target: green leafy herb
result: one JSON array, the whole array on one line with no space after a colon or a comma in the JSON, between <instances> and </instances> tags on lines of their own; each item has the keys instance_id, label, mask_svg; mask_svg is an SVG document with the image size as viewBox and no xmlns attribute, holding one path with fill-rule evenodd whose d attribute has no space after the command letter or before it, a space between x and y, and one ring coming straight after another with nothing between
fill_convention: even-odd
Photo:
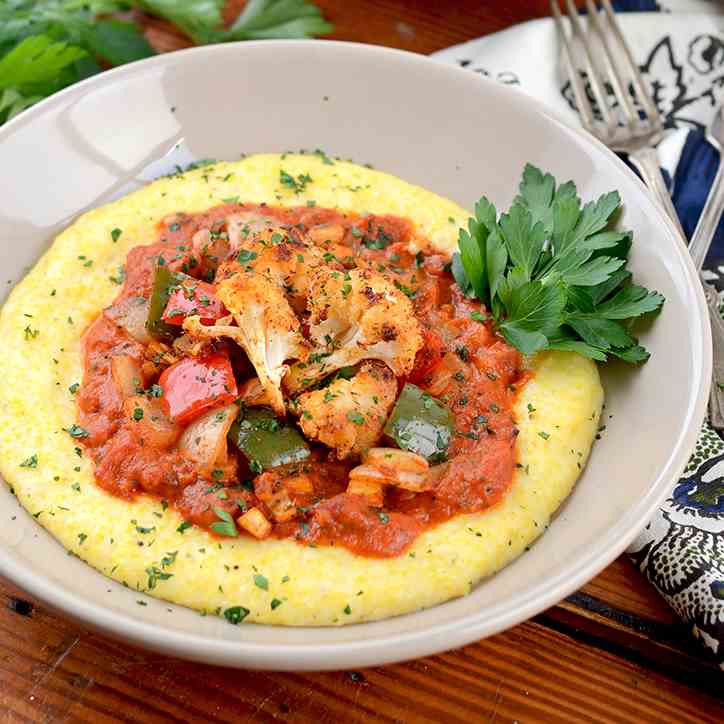
<instances>
[{"instance_id":1,"label":"green leafy herb","mask_svg":"<svg viewBox=\"0 0 724 724\"><path fill-rule=\"evenodd\" d=\"M296 194L298 194L304 191L307 185L313 181L312 177L308 174L299 174L296 178L281 168L279 178L281 184L291 190Z\"/></svg>"},{"instance_id":2,"label":"green leafy herb","mask_svg":"<svg viewBox=\"0 0 724 724\"><path fill-rule=\"evenodd\" d=\"M82 427L74 423L69 428L63 428L72 438L77 439L85 438L89 437L89 432Z\"/></svg>"},{"instance_id":3,"label":"green leafy herb","mask_svg":"<svg viewBox=\"0 0 724 724\"><path fill-rule=\"evenodd\" d=\"M25 468L37 468L38 462L38 457L36 453L35 453L20 463L20 467Z\"/></svg>"},{"instance_id":4,"label":"green leafy herb","mask_svg":"<svg viewBox=\"0 0 724 724\"><path fill-rule=\"evenodd\" d=\"M109 280L113 283L119 285L123 284L127 275L123 266L118 266L117 274L114 276L109 276Z\"/></svg>"},{"instance_id":5,"label":"green leafy herb","mask_svg":"<svg viewBox=\"0 0 724 724\"><path fill-rule=\"evenodd\" d=\"M119 228L113 228L111 232L111 237L113 242L117 242L120 237L123 231Z\"/></svg>"},{"instance_id":6,"label":"green leafy herb","mask_svg":"<svg viewBox=\"0 0 724 724\"><path fill-rule=\"evenodd\" d=\"M218 507L212 507L213 511L219 519L219 522L215 522L211 524L211 529L218 534L228 537L238 537L238 532L234 520L228 512Z\"/></svg>"},{"instance_id":7,"label":"green leafy herb","mask_svg":"<svg viewBox=\"0 0 724 724\"><path fill-rule=\"evenodd\" d=\"M283 601L277 598L273 598L270 604L271 610L275 610L277 608L281 605L282 605Z\"/></svg>"},{"instance_id":8,"label":"green leafy herb","mask_svg":"<svg viewBox=\"0 0 724 724\"><path fill-rule=\"evenodd\" d=\"M362 414L357 411L349 411L347 414L347 419L351 422L359 426L365 425L365 420Z\"/></svg>"},{"instance_id":9,"label":"green leafy herb","mask_svg":"<svg viewBox=\"0 0 724 724\"><path fill-rule=\"evenodd\" d=\"M178 0L7 0L0 4L0 123L10 119L39 100L69 85L101 71L107 65L116 66L153 55L154 51L138 26L112 15L135 9L172 22L198 44L254 39L279 38L303 38L330 32L331 28L315 5L305 0L249 0L231 25L225 28L221 12L224 0L195 0L189 3ZM112 230L113 242L118 238Z\"/></svg>"},{"instance_id":10,"label":"green leafy herb","mask_svg":"<svg viewBox=\"0 0 724 724\"><path fill-rule=\"evenodd\" d=\"M617 192L604 193L598 200L583 205L571 180L557 187L554 177L528 164L524 171L517 196L508 212L499 216L494 206L483 196L476 205L475 215L459 233L459 252L452 257L451 270L458 285L466 295L480 300L490 313L494 328L512 345L527 355L545 349L570 350L603 362L613 356L632 363L645 362L649 355L630 332L631 322L642 315L658 311L664 302L663 296L631 283L631 275L625 268L633 237L632 231L617 231L614 227L621 201ZM487 320L483 313L473 311L470 316L478 322Z\"/></svg>"},{"instance_id":11,"label":"green leafy herb","mask_svg":"<svg viewBox=\"0 0 724 724\"><path fill-rule=\"evenodd\" d=\"M244 249L242 249L237 256L237 261L242 264L256 259L258 255L257 252L251 251Z\"/></svg>"},{"instance_id":12,"label":"green leafy herb","mask_svg":"<svg viewBox=\"0 0 724 724\"><path fill-rule=\"evenodd\" d=\"M269 586L268 579L264 576L260 574L255 574L253 579L256 586L268 592Z\"/></svg>"},{"instance_id":13,"label":"green leafy herb","mask_svg":"<svg viewBox=\"0 0 724 724\"><path fill-rule=\"evenodd\" d=\"M224 618L230 623L234 625L240 624L250 614L250 610L242 606L235 606L227 609L223 612Z\"/></svg>"},{"instance_id":14,"label":"green leafy herb","mask_svg":"<svg viewBox=\"0 0 724 724\"><path fill-rule=\"evenodd\" d=\"M154 566L147 568L145 570L148 577L147 583L147 587L150 591L155 588L158 581L169 580L173 575L173 574L165 572L157 567Z\"/></svg>"}]
</instances>

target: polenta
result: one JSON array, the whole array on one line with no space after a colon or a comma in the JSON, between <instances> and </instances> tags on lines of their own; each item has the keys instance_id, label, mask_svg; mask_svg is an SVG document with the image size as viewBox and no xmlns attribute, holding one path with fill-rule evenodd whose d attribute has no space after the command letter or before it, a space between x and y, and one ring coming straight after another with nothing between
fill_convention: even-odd
<instances>
[{"instance_id":1,"label":"polenta","mask_svg":"<svg viewBox=\"0 0 724 724\"><path fill-rule=\"evenodd\" d=\"M235 163L218 163L163 178L118 201L83 215L59 237L0 309L0 471L25 508L68 549L101 572L137 590L229 620L287 625L336 625L375 620L428 607L463 594L521 554L545 529L552 515L570 493L588 457L599 422L603 393L595 363L572 352L548 351L526 359L496 334L479 303L466 297L455 284L448 265L468 213L454 203L384 173L317 154L256 155Z\"/></svg>"}]
</instances>

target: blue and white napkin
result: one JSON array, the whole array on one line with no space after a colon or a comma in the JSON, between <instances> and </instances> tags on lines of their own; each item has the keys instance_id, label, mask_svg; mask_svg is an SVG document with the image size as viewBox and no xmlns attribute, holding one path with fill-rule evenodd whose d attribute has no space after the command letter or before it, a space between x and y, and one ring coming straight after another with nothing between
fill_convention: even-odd
<instances>
[{"instance_id":1,"label":"blue and white napkin","mask_svg":"<svg viewBox=\"0 0 724 724\"><path fill-rule=\"evenodd\" d=\"M619 18L624 33L651 88L668 131L658 150L685 233L692 235L719 164L719 155L702 133L724 100L724 4L712 0L618 0L612 4L622 13ZM691 624L695 635L711 650L724 670L724 442L705 421L694 453L684 474L661 509L627 551L635 563L684 620ZM514 86L546 103L574 123L579 123L572 92L559 60L560 48L551 18L530 22L438 52L434 57L456 64L508 85ZM724 299L724 225L722 221L705 264L705 273Z\"/></svg>"}]
</instances>

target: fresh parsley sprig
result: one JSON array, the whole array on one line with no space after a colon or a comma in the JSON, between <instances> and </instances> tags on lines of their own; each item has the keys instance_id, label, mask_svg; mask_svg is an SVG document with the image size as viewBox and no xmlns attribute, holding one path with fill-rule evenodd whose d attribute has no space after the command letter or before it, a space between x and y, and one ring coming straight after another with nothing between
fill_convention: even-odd
<instances>
[{"instance_id":1,"label":"fresh parsley sprig","mask_svg":"<svg viewBox=\"0 0 724 724\"><path fill-rule=\"evenodd\" d=\"M239 40L277 38L303 38L329 33L333 28L324 19L318 7L307 0L249 0L235 20L226 28L222 16L223 0L0 0L0 125L36 102L60 89L101 71L103 67L119 65L153 55L154 51L136 23L113 16L129 10L137 10L172 22L198 44L205 44Z\"/></svg>"},{"instance_id":2,"label":"fresh parsley sprig","mask_svg":"<svg viewBox=\"0 0 724 724\"><path fill-rule=\"evenodd\" d=\"M557 186L554 177L529 164L525 168L517 196L508 212L499 216L493 204L484 196L479 200L467 229L459 230L459 253L453 254L452 271L458 285L466 295L480 300L492 315L495 327L509 343L527 355L546 349L570 350L602 362L613 356L635 364L646 361L650 355L630 332L631 322L642 315L659 310L665 300L663 296L632 283L626 265L633 238L631 231L619 231L614 228L621 204L619 194L615 191L602 195L597 201L583 205L572 180Z\"/></svg>"}]
</instances>

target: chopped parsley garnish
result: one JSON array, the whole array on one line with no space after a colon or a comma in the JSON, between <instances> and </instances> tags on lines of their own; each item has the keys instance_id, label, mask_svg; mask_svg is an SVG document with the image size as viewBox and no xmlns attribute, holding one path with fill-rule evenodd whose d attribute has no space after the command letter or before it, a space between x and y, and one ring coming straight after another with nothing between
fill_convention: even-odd
<instances>
[{"instance_id":1,"label":"chopped parsley garnish","mask_svg":"<svg viewBox=\"0 0 724 724\"><path fill-rule=\"evenodd\" d=\"M282 605L283 601L277 598L273 598L270 604L271 610L275 610L277 608L281 605Z\"/></svg>"},{"instance_id":2,"label":"chopped parsley garnish","mask_svg":"<svg viewBox=\"0 0 724 724\"><path fill-rule=\"evenodd\" d=\"M144 415L144 411L143 409L139 407L135 407L133 411L133 419L136 421L140 421L143 419Z\"/></svg>"},{"instance_id":3,"label":"chopped parsley garnish","mask_svg":"<svg viewBox=\"0 0 724 724\"><path fill-rule=\"evenodd\" d=\"M161 564L162 568L166 568L174 563L178 553L178 551L173 551L167 553L161 560Z\"/></svg>"},{"instance_id":4,"label":"chopped parsley garnish","mask_svg":"<svg viewBox=\"0 0 724 724\"><path fill-rule=\"evenodd\" d=\"M33 329L28 325L23 331L25 340L27 341L31 339L35 339L39 334L39 329Z\"/></svg>"},{"instance_id":5,"label":"chopped parsley garnish","mask_svg":"<svg viewBox=\"0 0 724 724\"><path fill-rule=\"evenodd\" d=\"M87 538L87 534L81 532L81 533L78 534L78 539L79 545L82 545Z\"/></svg>"},{"instance_id":6,"label":"chopped parsley garnish","mask_svg":"<svg viewBox=\"0 0 724 724\"><path fill-rule=\"evenodd\" d=\"M72 438L77 439L86 438L90 436L87 430L77 424L73 423L69 428L63 428Z\"/></svg>"},{"instance_id":7,"label":"chopped parsley garnish","mask_svg":"<svg viewBox=\"0 0 724 724\"><path fill-rule=\"evenodd\" d=\"M158 398L162 397L163 391L162 387L158 384L152 384L150 388L147 390L147 394L149 397Z\"/></svg>"},{"instance_id":8,"label":"chopped parsley garnish","mask_svg":"<svg viewBox=\"0 0 724 724\"><path fill-rule=\"evenodd\" d=\"M242 264L253 260L257 258L257 253L253 251L245 250L247 249L242 249L237 256L237 261Z\"/></svg>"},{"instance_id":9,"label":"chopped parsley garnish","mask_svg":"<svg viewBox=\"0 0 724 724\"><path fill-rule=\"evenodd\" d=\"M352 610L349 604L347 604L343 610L343 611L346 615L350 615L352 612Z\"/></svg>"},{"instance_id":10,"label":"chopped parsley garnish","mask_svg":"<svg viewBox=\"0 0 724 724\"><path fill-rule=\"evenodd\" d=\"M499 216L493 204L483 196L475 206L475 215L459 233L459 252L453 255L452 272L458 285L468 296L479 299L490 312L495 327L509 343L524 354L533 354L543 349L570 350L603 362L613 355L631 363L645 362L650 355L629 332L628 321L660 309L664 301L663 296L631 283L631 274L626 268L633 236L631 231L618 231L614 227L621 201L618 192L605 193L596 201L583 205L572 180L557 187L553 177L528 164L525 168L517 196L508 212Z\"/></svg>"},{"instance_id":11,"label":"chopped parsley garnish","mask_svg":"<svg viewBox=\"0 0 724 724\"><path fill-rule=\"evenodd\" d=\"M378 517L381 523L385 525L389 523L390 519L388 514L383 511L378 512Z\"/></svg>"},{"instance_id":12,"label":"chopped parsley garnish","mask_svg":"<svg viewBox=\"0 0 724 724\"><path fill-rule=\"evenodd\" d=\"M304 191L307 185L313 181L312 177L308 174L299 174L296 178L281 168L279 178L281 184L291 190L297 195Z\"/></svg>"},{"instance_id":13,"label":"chopped parsley garnish","mask_svg":"<svg viewBox=\"0 0 724 724\"><path fill-rule=\"evenodd\" d=\"M117 272L116 276L109 276L109 280L113 283L119 285L123 284L127 275L123 266L119 266Z\"/></svg>"},{"instance_id":14,"label":"chopped parsley garnish","mask_svg":"<svg viewBox=\"0 0 724 724\"><path fill-rule=\"evenodd\" d=\"M260 574L255 574L253 578L254 583L257 587L262 589L268 592L269 586L268 579L264 576Z\"/></svg>"},{"instance_id":15,"label":"chopped parsley garnish","mask_svg":"<svg viewBox=\"0 0 724 724\"><path fill-rule=\"evenodd\" d=\"M210 527L214 532L227 537L238 537L238 532L234 520L230 514L221 508L214 506L213 511L219 519L219 522L212 523Z\"/></svg>"},{"instance_id":16,"label":"chopped parsley garnish","mask_svg":"<svg viewBox=\"0 0 724 724\"><path fill-rule=\"evenodd\" d=\"M547 440L550 438L550 434L544 431L539 431L538 434L542 439Z\"/></svg>"},{"instance_id":17,"label":"chopped parsley garnish","mask_svg":"<svg viewBox=\"0 0 724 724\"><path fill-rule=\"evenodd\" d=\"M223 612L223 616L230 624L237 625L243 622L245 618L250 614L250 610L242 606L235 606L227 609Z\"/></svg>"},{"instance_id":18,"label":"chopped parsley garnish","mask_svg":"<svg viewBox=\"0 0 724 724\"><path fill-rule=\"evenodd\" d=\"M20 463L20 467L25 468L37 468L38 462L38 457L36 453L35 453Z\"/></svg>"},{"instance_id":19,"label":"chopped parsley garnish","mask_svg":"<svg viewBox=\"0 0 724 724\"><path fill-rule=\"evenodd\" d=\"M177 527L176 531L181 534L183 534L188 528L192 527L192 523L188 521L184 521Z\"/></svg>"},{"instance_id":20,"label":"chopped parsley garnish","mask_svg":"<svg viewBox=\"0 0 724 724\"><path fill-rule=\"evenodd\" d=\"M466 362L470 360L470 353L468 348L463 345L459 345L461 346L456 347L455 351L458 356L462 361Z\"/></svg>"},{"instance_id":21,"label":"chopped parsley garnish","mask_svg":"<svg viewBox=\"0 0 724 724\"><path fill-rule=\"evenodd\" d=\"M417 293L416 291L405 285L400 282L399 280L395 279L394 282L395 287L401 291L404 294L411 299L414 299Z\"/></svg>"},{"instance_id":22,"label":"chopped parsley garnish","mask_svg":"<svg viewBox=\"0 0 724 724\"><path fill-rule=\"evenodd\" d=\"M111 232L111 237L113 242L117 242L120 237L122 234L122 230L119 228L113 228Z\"/></svg>"},{"instance_id":23,"label":"chopped parsley garnish","mask_svg":"<svg viewBox=\"0 0 724 724\"><path fill-rule=\"evenodd\" d=\"M154 566L148 568L144 569L148 577L147 583L147 587L150 591L155 588L158 581L169 580L173 575L173 574L165 572Z\"/></svg>"},{"instance_id":24,"label":"chopped parsley garnish","mask_svg":"<svg viewBox=\"0 0 724 724\"><path fill-rule=\"evenodd\" d=\"M347 414L347 419L351 422L357 425L361 426L365 424L365 420L363 415L357 411L349 411Z\"/></svg>"},{"instance_id":25,"label":"chopped parsley garnish","mask_svg":"<svg viewBox=\"0 0 724 724\"><path fill-rule=\"evenodd\" d=\"M228 197L222 199L223 203L228 204L238 204L240 199L240 198L237 194L237 196Z\"/></svg>"}]
</instances>

